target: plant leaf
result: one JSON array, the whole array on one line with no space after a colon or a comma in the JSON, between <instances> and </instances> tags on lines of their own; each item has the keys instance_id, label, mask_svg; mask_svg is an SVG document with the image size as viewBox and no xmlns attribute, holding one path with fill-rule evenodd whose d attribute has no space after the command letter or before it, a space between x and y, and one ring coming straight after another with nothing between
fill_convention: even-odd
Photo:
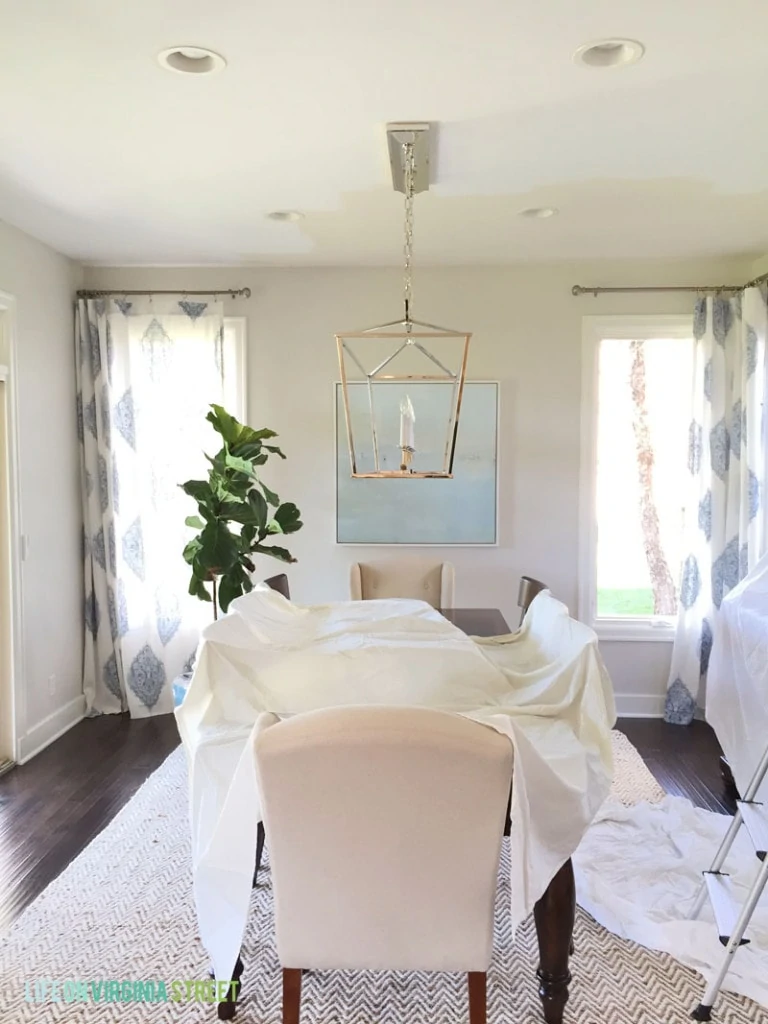
<instances>
[{"instance_id":1,"label":"plant leaf","mask_svg":"<svg viewBox=\"0 0 768 1024\"><path fill-rule=\"evenodd\" d=\"M180 485L183 491L200 503L209 504L214 500L214 493L209 481L203 480L190 480Z\"/></svg>"},{"instance_id":2,"label":"plant leaf","mask_svg":"<svg viewBox=\"0 0 768 1024\"><path fill-rule=\"evenodd\" d=\"M237 441L237 445L244 444L252 444L260 442L264 439L273 438L278 436L276 432L268 428L262 428L257 430L246 425L239 424L240 430Z\"/></svg>"},{"instance_id":3,"label":"plant leaf","mask_svg":"<svg viewBox=\"0 0 768 1024\"><path fill-rule=\"evenodd\" d=\"M277 494L269 489L262 481L258 481L268 503L275 507L279 506L280 500Z\"/></svg>"},{"instance_id":4,"label":"plant leaf","mask_svg":"<svg viewBox=\"0 0 768 1024\"><path fill-rule=\"evenodd\" d=\"M203 529L205 525L202 519L198 516L190 516L185 519L185 525L192 528L199 530Z\"/></svg>"},{"instance_id":5,"label":"plant leaf","mask_svg":"<svg viewBox=\"0 0 768 1024\"><path fill-rule=\"evenodd\" d=\"M196 560L202 566L210 571L220 574L226 573L236 563L239 552L237 538L230 532L225 523L220 520L215 520L207 524L199 536L200 548L196 556Z\"/></svg>"},{"instance_id":6,"label":"plant leaf","mask_svg":"<svg viewBox=\"0 0 768 1024\"><path fill-rule=\"evenodd\" d=\"M280 448L274 446L264 445L263 447L268 451L279 456L285 461L286 457Z\"/></svg>"},{"instance_id":7,"label":"plant leaf","mask_svg":"<svg viewBox=\"0 0 768 1024\"><path fill-rule=\"evenodd\" d=\"M240 432L241 424L220 405L211 404L211 411L207 414L206 419L222 437L226 442L233 443L237 441Z\"/></svg>"},{"instance_id":8,"label":"plant leaf","mask_svg":"<svg viewBox=\"0 0 768 1024\"><path fill-rule=\"evenodd\" d=\"M261 442L249 442L245 443L240 443L230 446L230 450L231 454L244 459L250 460L261 453L262 446Z\"/></svg>"},{"instance_id":9,"label":"plant leaf","mask_svg":"<svg viewBox=\"0 0 768 1024\"><path fill-rule=\"evenodd\" d=\"M193 560L200 549L201 543L198 537L195 537L187 543L183 551L183 557L188 564L192 564Z\"/></svg>"},{"instance_id":10,"label":"plant leaf","mask_svg":"<svg viewBox=\"0 0 768 1024\"><path fill-rule=\"evenodd\" d=\"M189 589L189 594L207 602L211 602L212 598L206 587L204 582L198 576L193 573L190 580Z\"/></svg>"},{"instance_id":11,"label":"plant leaf","mask_svg":"<svg viewBox=\"0 0 768 1024\"><path fill-rule=\"evenodd\" d=\"M276 546L268 546L257 543L253 550L275 558L281 561L291 563L296 562L296 560L287 549Z\"/></svg>"},{"instance_id":12,"label":"plant leaf","mask_svg":"<svg viewBox=\"0 0 768 1024\"><path fill-rule=\"evenodd\" d=\"M231 572L222 576L219 586L218 596L220 606L223 612L227 611L231 602L236 598L242 595L243 591L242 581Z\"/></svg>"},{"instance_id":13,"label":"plant leaf","mask_svg":"<svg viewBox=\"0 0 768 1024\"><path fill-rule=\"evenodd\" d=\"M248 501L253 513L253 517L252 521L260 530L264 529L266 523L268 511L267 502L259 489L254 488L248 494Z\"/></svg>"},{"instance_id":14,"label":"plant leaf","mask_svg":"<svg viewBox=\"0 0 768 1024\"><path fill-rule=\"evenodd\" d=\"M225 463L227 467L237 472L242 473L249 477L253 474L252 462L247 459L228 453L225 457Z\"/></svg>"},{"instance_id":15,"label":"plant leaf","mask_svg":"<svg viewBox=\"0 0 768 1024\"><path fill-rule=\"evenodd\" d=\"M288 534L298 531L303 525L300 516L300 511L294 503L286 502L278 507L274 513L274 518L279 524L283 533Z\"/></svg>"},{"instance_id":16,"label":"plant leaf","mask_svg":"<svg viewBox=\"0 0 768 1024\"><path fill-rule=\"evenodd\" d=\"M230 521L242 524L250 524L254 522L253 511L248 501L224 501L220 507L220 518Z\"/></svg>"}]
</instances>

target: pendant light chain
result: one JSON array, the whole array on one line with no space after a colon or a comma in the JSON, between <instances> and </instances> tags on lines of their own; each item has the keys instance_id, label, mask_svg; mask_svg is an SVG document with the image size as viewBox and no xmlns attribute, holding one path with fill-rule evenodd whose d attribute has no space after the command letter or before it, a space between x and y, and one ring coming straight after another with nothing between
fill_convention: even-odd
<instances>
[{"instance_id":1,"label":"pendant light chain","mask_svg":"<svg viewBox=\"0 0 768 1024\"><path fill-rule=\"evenodd\" d=\"M411 318L412 282L413 226L414 222L413 207L415 167L413 142L403 143L404 184L405 188L404 217L404 316L406 327L410 326Z\"/></svg>"}]
</instances>

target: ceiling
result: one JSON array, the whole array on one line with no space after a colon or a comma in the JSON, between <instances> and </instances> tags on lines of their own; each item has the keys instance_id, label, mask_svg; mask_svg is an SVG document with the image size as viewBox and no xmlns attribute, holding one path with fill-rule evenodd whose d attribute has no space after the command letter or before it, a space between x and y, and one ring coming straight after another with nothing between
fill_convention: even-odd
<instances>
[{"instance_id":1,"label":"ceiling","mask_svg":"<svg viewBox=\"0 0 768 1024\"><path fill-rule=\"evenodd\" d=\"M424 120L437 124L431 190L416 198L415 258L419 264L475 264L582 258L681 258L726 255L753 257L768 252L768 133L766 125L768 6L761 0L480 0L355 0L216 0L68 0L0 0L0 217L85 263L374 265L400 262L402 198L392 190L384 127L387 121ZM642 40L647 52L641 63L624 68L586 69L570 59L581 43L614 35ZM155 58L160 49L182 44L208 47L226 56L228 68L212 76L184 76L161 69ZM290 207L306 212L299 224L270 222L265 213ZM547 221L520 218L520 209L553 205L561 212Z\"/></svg>"}]
</instances>

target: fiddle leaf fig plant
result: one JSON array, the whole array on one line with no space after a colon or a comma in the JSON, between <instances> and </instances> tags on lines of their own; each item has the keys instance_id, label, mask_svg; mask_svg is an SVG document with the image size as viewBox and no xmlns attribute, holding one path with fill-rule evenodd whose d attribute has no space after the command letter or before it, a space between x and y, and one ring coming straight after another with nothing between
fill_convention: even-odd
<instances>
[{"instance_id":1,"label":"fiddle leaf fig plant","mask_svg":"<svg viewBox=\"0 0 768 1024\"><path fill-rule=\"evenodd\" d=\"M294 533L302 527L299 509L291 502L282 503L279 497L262 482L258 472L272 454L286 459L279 447L265 443L278 435L268 428L256 430L241 423L221 406L213 404L206 418L221 437L223 445L214 457L206 455L210 468L206 480L189 480L179 486L197 503L198 514L187 517L185 524L199 532L185 546L183 556L192 569L189 593L204 601L213 601L214 618L218 618L218 608L226 612L232 600L254 588L250 575L255 570L254 555L264 554L289 563L297 561L285 547L267 542L276 536Z\"/></svg>"}]
</instances>

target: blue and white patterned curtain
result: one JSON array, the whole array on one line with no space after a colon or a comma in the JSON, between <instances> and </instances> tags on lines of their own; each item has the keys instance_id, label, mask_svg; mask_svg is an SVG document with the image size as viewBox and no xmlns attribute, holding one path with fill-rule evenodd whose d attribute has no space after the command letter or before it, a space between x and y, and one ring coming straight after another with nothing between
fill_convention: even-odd
<instances>
[{"instance_id":1,"label":"blue and white patterned curtain","mask_svg":"<svg viewBox=\"0 0 768 1024\"><path fill-rule=\"evenodd\" d=\"M696 348L692 422L690 427L688 468L690 475L689 497L685 507L686 555L682 568L679 612L664 719L675 724L690 724L701 700L721 600L751 569L765 549L765 515L763 509L766 463L766 438L764 414L766 394L766 331L768 321L765 289L752 288L732 298L711 297L697 301L694 317L694 335Z\"/></svg>"},{"instance_id":2,"label":"blue and white patterned curtain","mask_svg":"<svg viewBox=\"0 0 768 1024\"><path fill-rule=\"evenodd\" d=\"M223 401L223 315L220 303L121 299L79 300L76 319L78 406L84 524L85 630L84 687L89 713L129 711L136 718L172 711L172 683L195 652L200 629L210 618L210 607L187 595L188 570L181 553L189 534L183 519L194 511L177 484L206 472L203 451L211 446L211 430L205 419L209 403Z\"/></svg>"}]
</instances>

